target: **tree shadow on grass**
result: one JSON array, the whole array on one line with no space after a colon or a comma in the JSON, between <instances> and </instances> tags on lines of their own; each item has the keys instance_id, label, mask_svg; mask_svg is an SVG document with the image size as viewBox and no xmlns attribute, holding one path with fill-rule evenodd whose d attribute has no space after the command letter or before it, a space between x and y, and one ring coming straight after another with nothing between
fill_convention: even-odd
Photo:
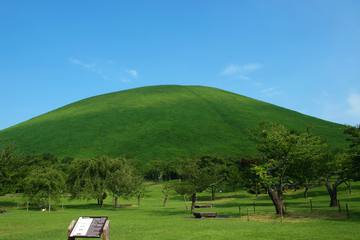
<instances>
[{"instance_id":1,"label":"tree shadow on grass","mask_svg":"<svg viewBox=\"0 0 360 240\"><path fill-rule=\"evenodd\" d=\"M143 211L145 213L152 216L174 216L178 215L179 216L183 216L189 214L189 215L191 214L189 210L187 212L185 208L185 206L183 210L179 209L171 208L165 208L167 207L163 208L151 209L152 210L147 209Z\"/></svg>"},{"instance_id":2,"label":"tree shadow on grass","mask_svg":"<svg viewBox=\"0 0 360 240\"><path fill-rule=\"evenodd\" d=\"M17 205L17 203L12 201L1 201L0 203L0 207L16 207Z\"/></svg>"},{"instance_id":3,"label":"tree shadow on grass","mask_svg":"<svg viewBox=\"0 0 360 240\"><path fill-rule=\"evenodd\" d=\"M214 207L221 208L238 208L240 206L242 208L253 208L254 205L253 202L243 203L239 203L229 202L227 203L218 203L214 204ZM262 202L255 202L255 207L265 207L272 206L274 205L270 202L268 203Z\"/></svg>"}]
</instances>

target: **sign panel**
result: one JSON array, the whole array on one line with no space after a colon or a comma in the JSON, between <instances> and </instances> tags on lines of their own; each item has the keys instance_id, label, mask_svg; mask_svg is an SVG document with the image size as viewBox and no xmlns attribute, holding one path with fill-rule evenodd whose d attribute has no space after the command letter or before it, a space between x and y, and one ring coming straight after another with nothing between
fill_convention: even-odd
<instances>
[{"instance_id":1,"label":"sign panel","mask_svg":"<svg viewBox=\"0 0 360 240\"><path fill-rule=\"evenodd\" d=\"M100 237L102 233L107 217L79 217L79 218L76 223L70 234L70 237Z\"/></svg>"}]
</instances>

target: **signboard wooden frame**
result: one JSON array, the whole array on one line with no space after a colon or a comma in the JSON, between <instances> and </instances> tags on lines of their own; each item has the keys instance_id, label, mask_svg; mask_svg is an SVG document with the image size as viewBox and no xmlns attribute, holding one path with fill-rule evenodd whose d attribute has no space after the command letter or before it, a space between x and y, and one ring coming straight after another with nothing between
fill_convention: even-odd
<instances>
[{"instance_id":1,"label":"signboard wooden frame","mask_svg":"<svg viewBox=\"0 0 360 240\"><path fill-rule=\"evenodd\" d=\"M107 216L83 216L76 219L78 220L73 220L70 224L68 228L68 240L74 240L77 238L100 238L104 240L109 240L110 238L110 232L109 225L110 223Z\"/></svg>"}]
</instances>

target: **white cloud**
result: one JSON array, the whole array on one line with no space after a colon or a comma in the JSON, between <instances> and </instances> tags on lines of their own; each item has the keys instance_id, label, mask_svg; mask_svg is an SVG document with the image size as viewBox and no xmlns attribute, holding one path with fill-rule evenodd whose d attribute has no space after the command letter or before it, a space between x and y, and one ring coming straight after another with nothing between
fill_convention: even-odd
<instances>
[{"instance_id":1,"label":"white cloud","mask_svg":"<svg viewBox=\"0 0 360 240\"><path fill-rule=\"evenodd\" d=\"M82 69L93 73L101 77L102 79L107 80L119 81L120 78L120 82L127 83L131 82L139 77L138 71L134 69L122 69L116 66L116 62L112 60L106 60L94 62L87 62L82 60L78 58L71 57L67 60L73 65L78 66Z\"/></svg>"},{"instance_id":2,"label":"white cloud","mask_svg":"<svg viewBox=\"0 0 360 240\"><path fill-rule=\"evenodd\" d=\"M82 67L87 69L91 69L95 68L95 64L91 63L92 64L88 63L85 63L82 61L76 58L69 58L69 62L75 65L78 65Z\"/></svg>"},{"instance_id":3,"label":"white cloud","mask_svg":"<svg viewBox=\"0 0 360 240\"><path fill-rule=\"evenodd\" d=\"M333 95L330 93L324 91L319 94L318 98L314 99L314 103L319 106L318 111L315 115L319 114L321 118L336 122L343 124L349 124L354 125L360 123L360 93L353 91L344 96L340 97L338 95L340 94Z\"/></svg>"},{"instance_id":4,"label":"white cloud","mask_svg":"<svg viewBox=\"0 0 360 240\"><path fill-rule=\"evenodd\" d=\"M132 69L128 69L127 71L126 69L126 73L129 75L131 75L129 76L136 79L138 76L138 72L136 70Z\"/></svg>"},{"instance_id":5,"label":"white cloud","mask_svg":"<svg viewBox=\"0 0 360 240\"><path fill-rule=\"evenodd\" d=\"M267 97L272 97L280 94L281 92L278 87L269 87L271 88L266 88L261 90L260 92Z\"/></svg>"},{"instance_id":6,"label":"white cloud","mask_svg":"<svg viewBox=\"0 0 360 240\"><path fill-rule=\"evenodd\" d=\"M351 115L355 117L359 117L360 119L360 94L356 93L352 93L347 96L347 100L348 108L347 112Z\"/></svg>"},{"instance_id":7,"label":"white cloud","mask_svg":"<svg viewBox=\"0 0 360 240\"><path fill-rule=\"evenodd\" d=\"M244 78L244 77L249 78L247 75L256 71L262 68L263 66L262 64L256 63L249 63L247 64L241 65L231 64L225 67L221 74L221 75L226 76L236 76Z\"/></svg>"},{"instance_id":8,"label":"white cloud","mask_svg":"<svg viewBox=\"0 0 360 240\"><path fill-rule=\"evenodd\" d=\"M102 69L95 63L87 63L77 58L74 58L72 57L68 59L71 64L79 66L84 69L94 73L101 77L103 79L107 80L109 79L107 75L105 74L104 73Z\"/></svg>"}]
</instances>

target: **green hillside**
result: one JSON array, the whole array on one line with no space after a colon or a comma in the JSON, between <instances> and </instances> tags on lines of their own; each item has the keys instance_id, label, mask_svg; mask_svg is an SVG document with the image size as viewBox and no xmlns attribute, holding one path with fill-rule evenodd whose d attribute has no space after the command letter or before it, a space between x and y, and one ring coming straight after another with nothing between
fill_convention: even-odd
<instances>
[{"instance_id":1,"label":"green hillside","mask_svg":"<svg viewBox=\"0 0 360 240\"><path fill-rule=\"evenodd\" d=\"M19 151L26 153L52 153L60 156L89 157L101 155L117 156L121 155L141 160L160 159L170 159L204 155L208 154L220 156L247 156L255 153L255 145L249 138L249 131L263 121L279 122L291 128L303 131L309 126L314 133L324 137L334 147L344 145L343 126L301 114L293 111L219 89L199 86L155 86L139 88L102 95L82 100L47 113L4 130L0 132L0 145L14 143Z\"/></svg>"}]
</instances>

